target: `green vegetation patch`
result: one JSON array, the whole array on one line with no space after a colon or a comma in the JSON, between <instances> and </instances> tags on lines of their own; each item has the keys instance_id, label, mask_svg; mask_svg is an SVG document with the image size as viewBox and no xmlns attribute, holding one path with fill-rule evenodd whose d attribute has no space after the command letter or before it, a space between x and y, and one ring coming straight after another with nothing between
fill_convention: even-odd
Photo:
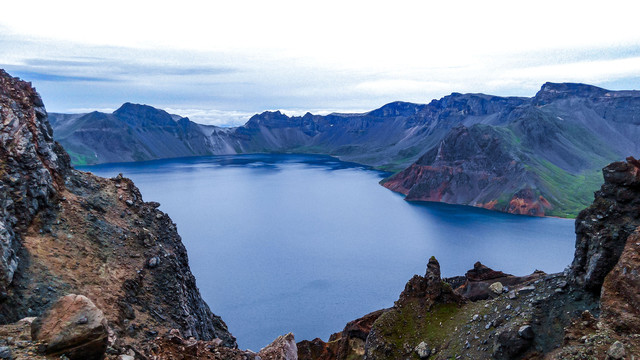
<instances>
[{"instance_id":1,"label":"green vegetation patch","mask_svg":"<svg viewBox=\"0 0 640 360\"><path fill-rule=\"evenodd\" d=\"M84 153L76 152L68 148L65 149L69 155L71 160L71 164L75 166L88 165L96 164L98 161L98 157L93 154L88 154Z\"/></svg>"},{"instance_id":2,"label":"green vegetation patch","mask_svg":"<svg viewBox=\"0 0 640 360\"><path fill-rule=\"evenodd\" d=\"M410 301L403 306L392 310L382 315L376 322L374 326L379 333L383 341L393 347L393 358L402 358L405 354L405 344L413 348L424 341L431 347L442 348L451 334L456 332L459 324L464 323L463 317L459 316L461 308L458 304L436 304L428 311L417 299ZM417 355L412 351L413 357L417 359Z\"/></svg>"},{"instance_id":3,"label":"green vegetation patch","mask_svg":"<svg viewBox=\"0 0 640 360\"><path fill-rule=\"evenodd\" d=\"M546 215L570 218L575 218L579 212L590 205L594 199L593 195L594 191L598 190L603 181L601 171L598 169L589 170L577 175L570 174L546 160L542 159L538 159L530 169L539 177L544 187L547 194L543 195L553 205L553 209L548 211Z\"/></svg>"}]
</instances>

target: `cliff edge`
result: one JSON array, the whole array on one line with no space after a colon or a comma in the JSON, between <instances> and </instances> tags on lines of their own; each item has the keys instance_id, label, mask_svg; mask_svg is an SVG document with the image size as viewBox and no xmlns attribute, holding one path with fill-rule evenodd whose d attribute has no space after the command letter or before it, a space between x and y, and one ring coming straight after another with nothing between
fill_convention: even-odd
<instances>
[{"instance_id":1,"label":"cliff edge","mask_svg":"<svg viewBox=\"0 0 640 360\"><path fill-rule=\"evenodd\" d=\"M32 86L0 70L0 112L2 124L0 137L0 324L13 323L23 318L40 316L60 297L67 294L82 294L104 312L109 332L110 352L116 354L139 348L145 343L173 329L186 338L213 340L226 347L235 348L237 343L221 319L212 313L201 297L188 263L187 253L171 219L158 209L159 203L143 201L140 192L130 180L122 177L106 179L72 169L68 154L54 141L43 102Z\"/></svg>"}]
</instances>

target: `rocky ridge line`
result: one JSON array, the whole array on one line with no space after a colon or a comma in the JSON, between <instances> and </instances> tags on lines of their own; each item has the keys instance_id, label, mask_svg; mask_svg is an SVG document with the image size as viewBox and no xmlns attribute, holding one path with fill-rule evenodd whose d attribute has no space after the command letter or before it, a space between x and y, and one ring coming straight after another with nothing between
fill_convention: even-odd
<instances>
[{"instance_id":1,"label":"rocky ridge line","mask_svg":"<svg viewBox=\"0 0 640 360\"><path fill-rule=\"evenodd\" d=\"M83 295L103 312L108 331L108 353L112 357L132 351L138 356L153 350L153 340L175 329L187 339L213 341L219 346L235 348L236 342L221 319L213 314L201 297L188 264L187 254L172 220L158 209L159 203L143 201L139 191L130 180L119 176L112 179L104 179L71 168L68 155L53 139L44 105L32 85L0 71L0 112L3 126L0 132L0 203L2 211L0 218L0 324L10 324L27 317L39 317L66 293ZM15 346L16 339L9 336L0 340L0 346ZM19 329L31 327L31 321L23 321Z\"/></svg>"}]
</instances>

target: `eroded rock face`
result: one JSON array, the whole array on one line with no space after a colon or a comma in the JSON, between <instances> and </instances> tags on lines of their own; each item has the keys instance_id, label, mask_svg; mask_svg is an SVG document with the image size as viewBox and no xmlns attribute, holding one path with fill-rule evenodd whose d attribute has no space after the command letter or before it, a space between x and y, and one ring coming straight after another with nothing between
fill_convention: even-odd
<instances>
[{"instance_id":1,"label":"eroded rock face","mask_svg":"<svg viewBox=\"0 0 640 360\"><path fill-rule=\"evenodd\" d=\"M470 205L519 214L542 216L551 205L535 190L536 176L527 170L523 164L531 160L525 155L512 148L510 136L506 130L477 125L470 127L460 125L453 128L447 136L435 147L430 150L408 168L386 180L383 185L391 190L405 194L407 200L432 201ZM512 198L508 202L501 200L506 193Z\"/></svg>"},{"instance_id":2,"label":"eroded rock face","mask_svg":"<svg viewBox=\"0 0 640 360\"><path fill-rule=\"evenodd\" d=\"M459 295L454 293L450 285L443 282L440 275L440 265L434 256L429 259L425 276L414 275L414 277L408 281L403 292L400 294L399 299L396 303L396 306L401 306L402 304L414 299L430 304L437 302L446 303L461 303L465 300Z\"/></svg>"},{"instance_id":3,"label":"eroded rock face","mask_svg":"<svg viewBox=\"0 0 640 360\"><path fill-rule=\"evenodd\" d=\"M71 169L67 153L53 141L46 113L38 95L29 84L0 72L0 113L3 126L0 132L0 323L8 324L28 316L39 316L63 294L82 294L92 299L102 311L114 336L112 346L118 352L137 346L176 327L186 337L207 340L218 338L225 346L236 347L236 342L221 319L213 314L201 297L189 267L187 254L175 225L167 215L157 209L158 203L146 203L131 180L119 176L112 179L106 179Z\"/></svg>"},{"instance_id":4,"label":"eroded rock face","mask_svg":"<svg viewBox=\"0 0 640 360\"><path fill-rule=\"evenodd\" d=\"M450 285L442 281L440 274L440 266L435 257L430 257L425 276L415 275L406 285L404 290L392 308L381 315L374 323L366 340L364 359L390 359L409 358L415 355L415 348L431 333L435 330L432 326L439 314L446 313L456 313L465 300L453 291ZM439 327L438 331L443 331Z\"/></svg>"},{"instance_id":5,"label":"eroded rock face","mask_svg":"<svg viewBox=\"0 0 640 360\"><path fill-rule=\"evenodd\" d=\"M622 253L628 238L640 224L640 163L632 158L628 158L626 162L615 162L603 168L604 182L600 190L596 192L593 204L581 212L576 219L576 247L574 260L571 266L571 279L578 284L595 293L599 293L606 276L615 266Z\"/></svg>"},{"instance_id":6,"label":"eroded rock face","mask_svg":"<svg viewBox=\"0 0 640 360\"><path fill-rule=\"evenodd\" d=\"M45 314L34 321L31 328L32 338L47 344L46 353L53 355L64 354L71 359L101 359L104 355L107 345L107 322L101 310L97 308L91 300L81 295L70 294L59 299Z\"/></svg>"},{"instance_id":7,"label":"eroded rock face","mask_svg":"<svg viewBox=\"0 0 640 360\"><path fill-rule=\"evenodd\" d=\"M298 358L302 360L342 360L360 358L364 357L365 343L367 338L375 321L388 310L382 309L371 313L348 323L342 332L331 335L329 342L325 342L318 338L311 341L302 341L297 344L298 348Z\"/></svg>"},{"instance_id":8,"label":"eroded rock face","mask_svg":"<svg viewBox=\"0 0 640 360\"><path fill-rule=\"evenodd\" d=\"M621 256L618 262L606 277L602 288L601 301L602 319L612 326L617 332L630 333L640 333L640 228L638 228L627 240Z\"/></svg>"},{"instance_id":9,"label":"eroded rock face","mask_svg":"<svg viewBox=\"0 0 640 360\"><path fill-rule=\"evenodd\" d=\"M504 290L504 286L510 287L530 281L545 274L539 271L527 276L516 276L499 271L494 270L486 266L479 262L476 262L473 269L466 272L464 279L461 285L455 288L455 292L467 299L473 301L488 299L497 296ZM492 291L491 286L501 289L498 291ZM461 283L459 279L453 283ZM493 284L501 284L499 286Z\"/></svg>"},{"instance_id":10,"label":"eroded rock face","mask_svg":"<svg viewBox=\"0 0 640 360\"><path fill-rule=\"evenodd\" d=\"M12 77L0 69L0 113L2 126L0 130L0 301L7 296L7 288L12 283L15 272L19 265L18 251L20 240L20 233L25 230L38 211L46 207L51 206L62 185L62 178L69 169L69 157L59 145L53 141L51 128L46 120L46 112L41 99L31 84Z\"/></svg>"},{"instance_id":11,"label":"eroded rock face","mask_svg":"<svg viewBox=\"0 0 640 360\"><path fill-rule=\"evenodd\" d=\"M262 360L298 360L298 350L296 345L294 336L291 332L287 334L279 337L270 344L261 350L258 354Z\"/></svg>"}]
</instances>

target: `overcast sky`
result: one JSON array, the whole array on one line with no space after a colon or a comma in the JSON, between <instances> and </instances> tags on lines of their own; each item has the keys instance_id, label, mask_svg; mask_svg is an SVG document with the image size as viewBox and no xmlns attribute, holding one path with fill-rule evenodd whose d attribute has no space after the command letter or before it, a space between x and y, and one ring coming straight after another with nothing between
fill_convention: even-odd
<instances>
[{"instance_id":1,"label":"overcast sky","mask_svg":"<svg viewBox=\"0 0 640 360\"><path fill-rule=\"evenodd\" d=\"M584 82L612 89L640 89L640 33L638 26L639 2L635 1L427 1L278 1L105 1L19 1L4 2L0 14L0 67L35 84L50 112L84 112L97 109L112 111L126 101L151 105L188 117L198 122L222 125L243 124L252 113L280 109L289 114L365 111L395 100L425 103L453 92L480 92L501 95L533 96L544 82Z\"/></svg>"}]
</instances>

